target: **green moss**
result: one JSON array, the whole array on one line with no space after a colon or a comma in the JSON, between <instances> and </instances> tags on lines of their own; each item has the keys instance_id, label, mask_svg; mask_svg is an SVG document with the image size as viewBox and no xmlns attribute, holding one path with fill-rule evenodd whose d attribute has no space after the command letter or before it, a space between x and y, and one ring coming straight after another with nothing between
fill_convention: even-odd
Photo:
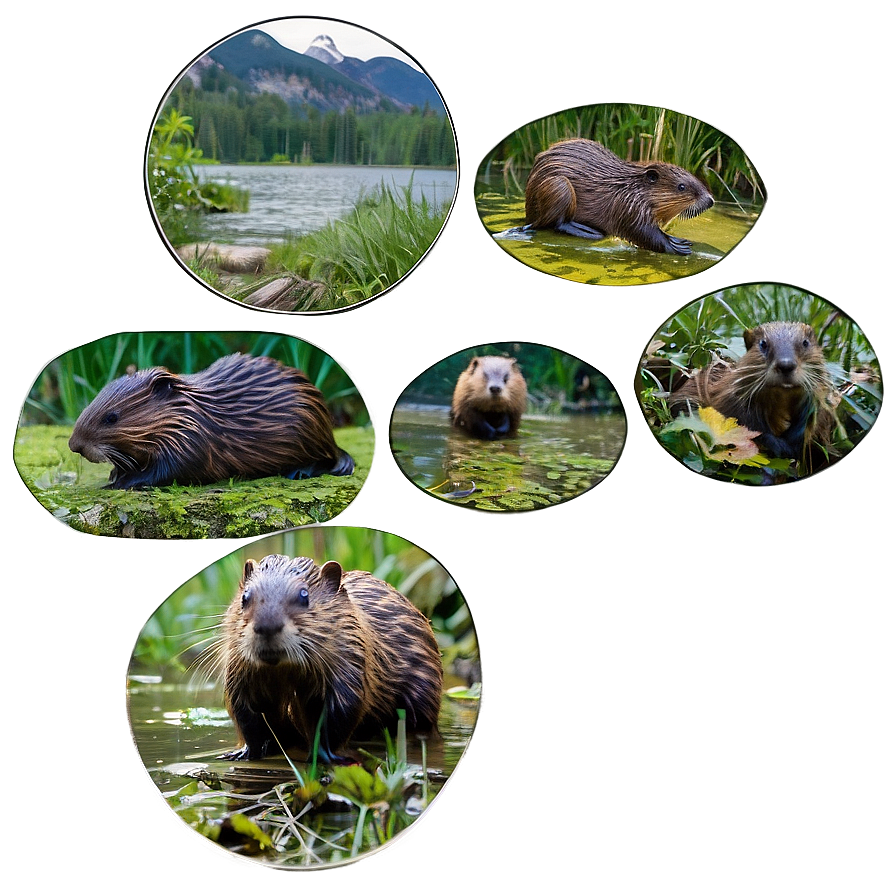
<instances>
[{"instance_id":1,"label":"green moss","mask_svg":"<svg viewBox=\"0 0 896 896\"><path fill-rule=\"evenodd\" d=\"M91 464L69 451L67 444L71 429L63 426L31 426L18 429L13 458L21 477L36 499L54 516L77 530L105 536L156 538L248 537L334 518L355 498L369 471L373 456L374 436L370 426L337 429L337 443L356 459L356 471L349 477L326 476L297 482L280 477L218 483L206 486L172 486L141 491L104 489L111 467L107 464Z\"/></svg>"}]
</instances>

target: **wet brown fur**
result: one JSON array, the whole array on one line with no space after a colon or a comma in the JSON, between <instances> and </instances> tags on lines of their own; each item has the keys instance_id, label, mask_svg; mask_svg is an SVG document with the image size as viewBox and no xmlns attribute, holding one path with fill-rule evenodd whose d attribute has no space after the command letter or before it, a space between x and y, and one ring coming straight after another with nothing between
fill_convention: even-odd
<instances>
[{"instance_id":1,"label":"wet brown fur","mask_svg":"<svg viewBox=\"0 0 896 896\"><path fill-rule=\"evenodd\" d=\"M269 358L235 354L221 358L201 373L177 376L161 366L134 372L107 384L78 418L68 446L91 461L113 463L109 487L124 488L211 483L230 478L247 479L278 475L300 478L324 474L349 475L355 466L352 458L335 444L330 414L321 393L302 372Z\"/></svg>"},{"instance_id":2,"label":"wet brown fur","mask_svg":"<svg viewBox=\"0 0 896 896\"><path fill-rule=\"evenodd\" d=\"M826 447L830 441L835 421L831 400L834 390L813 328L805 323L773 321L743 331L747 352L735 363L719 362L697 371L671 395L669 402L673 414L686 410L689 404L714 408L726 417L732 417L749 430L762 433L757 442L772 456L806 460L812 446Z\"/></svg>"},{"instance_id":3,"label":"wet brown fur","mask_svg":"<svg viewBox=\"0 0 896 896\"><path fill-rule=\"evenodd\" d=\"M691 242L670 236L661 229L674 219L695 217L711 207L714 201L706 186L685 169L663 162L632 163L623 160L597 142L585 139L573 139L556 143L536 157L526 184L526 225L536 229L551 228L575 233L578 224L597 233L576 233L598 239L608 236L617 236L641 248L659 252L689 255Z\"/></svg>"},{"instance_id":4,"label":"wet brown fur","mask_svg":"<svg viewBox=\"0 0 896 896\"><path fill-rule=\"evenodd\" d=\"M455 387L450 414L451 424L480 438L491 440L514 435L518 428L521 416L526 409L527 393L526 382L515 359L497 356L474 357L460 375Z\"/></svg>"},{"instance_id":5,"label":"wet brown fur","mask_svg":"<svg viewBox=\"0 0 896 896\"><path fill-rule=\"evenodd\" d=\"M380 734L385 727L394 730L398 709L406 709L407 729L423 734L436 733L443 677L440 654L429 621L406 597L386 583L363 571L344 571L335 560L318 567L312 559L270 555L259 561L247 560L238 592L226 612L219 648L227 705L243 746L225 756L234 759L257 759L279 751L270 727L283 747L311 748L322 710L326 711L318 751L326 760L334 760L354 735Z\"/></svg>"}]
</instances>

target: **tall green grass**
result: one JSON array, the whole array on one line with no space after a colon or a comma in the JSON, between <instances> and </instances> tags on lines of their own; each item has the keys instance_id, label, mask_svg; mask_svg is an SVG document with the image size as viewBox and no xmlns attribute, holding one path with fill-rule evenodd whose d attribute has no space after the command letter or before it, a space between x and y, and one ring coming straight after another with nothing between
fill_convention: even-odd
<instances>
[{"instance_id":1,"label":"tall green grass","mask_svg":"<svg viewBox=\"0 0 896 896\"><path fill-rule=\"evenodd\" d=\"M753 203L764 200L764 186L746 155L735 141L700 120L658 107L630 104L601 104L572 108L528 123L504 139L486 159L480 171L480 176L493 168L502 170L507 195L524 192L525 178L537 154L559 140L577 138L595 139L624 159L632 161L663 161L683 167L702 177L719 198L735 198L735 193Z\"/></svg>"},{"instance_id":2,"label":"tall green grass","mask_svg":"<svg viewBox=\"0 0 896 896\"><path fill-rule=\"evenodd\" d=\"M530 398L544 409L548 405L574 396L576 376L584 371L591 379L595 387L595 397L606 404L608 408L623 409L619 397L611 382L599 371L578 358L548 346L535 343L495 343L474 346L441 359L413 380L402 394L401 401L449 404L459 374L475 356L497 355L516 358L527 383Z\"/></svg>"},{"instance_id":3,"label":"tall green grass","mask_svg":"<svg viewBox=\"0 0 896 896\"><path fill-rule=\"evenodd\" d=\"M109 381L125 374L130 366L140 369L161 365L179 374L194 373L204 369L220 357L236 352L275 358L288 365L302 370L324 395L334 415L347 417L356 425L367 424L369 417L355 385L333 358L315 346L290 336L272 333L244 332L137 332L108 336L69 351L52 361L39 376L26 399L22 417L22 424L39 423L69 424L74 422L80 413Z\"/></svg>"},{"instance_id":4,"label":"tall green grass","mask_svg":"<svg viewBox=\"0 0 896 896\"><path fill-rule=\"evenodd\" d=\"M436 239L447 217L451 203L434 203L424 197L416 199L412 180L407 186L396 187L381 183L378 188L363 196L349 214L312 233L294 238L272 247L269 266L302 278L327 284L326 298L315 303L314 309L344 307L373 297L399 281L418 263Z\"/></svg>"},{"instance_id":5,"label":"tall green grass","mask_svg":"<svg viewBox=\"0 0 896 896\"><path fill-rule=\"evenodd\" d=\"M227 555L189 580L162 603L143 628L134 651L132 669L144 671L168 667L183 669L196 662L201 651L214 635L214 628L236 591L245 561L274 553L312 557L319 565L330 559L339 561L345 570L364 570L395 587L431 618L440 644L448 657L453 645L477 644L465 600L451 577L441 564L421 548L396 535L376 530L350 527L316 527L278 533Z\"/></svg>"}]
</instances>

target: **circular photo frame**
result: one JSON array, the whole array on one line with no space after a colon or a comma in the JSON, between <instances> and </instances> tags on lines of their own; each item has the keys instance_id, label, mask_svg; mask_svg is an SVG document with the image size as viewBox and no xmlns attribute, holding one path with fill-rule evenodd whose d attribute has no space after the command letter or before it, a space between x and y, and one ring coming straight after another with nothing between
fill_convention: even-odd
<instances>
[{"instance_id":1,"label":"circular photo frame","mask_svg":"<svg viewBox=\"0 0 896 896\"><path fill-rule=\"evenodd\" d=\"M647 284L685 277L708 269L727 255L747 235L764 208L766 189L749 158L734 140L701 120L664 108L633 104L599 104L569 108L531 122L508 135L485 156L476 172L475 199L479 217L494 242L509 255L534 270L581 283L620 286Z\"/></svg>"},{"instance_id":2,"label":"circular photo frame","mask_svg":"<svg viewBox=\"0 0 896 896\"><path fill-rule=\"evenodd\" d=\"M408 829L439 795L469 743L478 716L481 670L476 633L467 603L447 571L424 550L398 536L376 530L338 526L295 530L269 536L223 557L177 589L148 620L137 640L128 672L128 712L137 751L150 776L174 812L193 829L230 852L276 868L297 869L339 866L382 848Z\"/></svg>"},{"instance_id":3,"label":"circular photo frame","mask_svg":"<svg viewBox=\"0 0 896 896\"><path fill-rule=\"evenodd\" d=\"M374 450L374 434L366 405L351 377L323 350L296 337L266 332L120 332L68 351L45 366L26 398L16 433L14 461L23 481L41 506L74 529L97 535L148 538L246 537L332 519L355 499L369 472Z\"/></svg>"},{"instance_id":4,"label":"circular photo frame","mask_svg":"<svg viewBox=\"0 0 896 896\"><path fill-rule=\"evenodd\" d=\"M457 506L490 511L531 511L566 502L594 488L612 471L624 447L627 420L618 395L611 382L594 366L560 350L536 343L506 342L471 347L443 359L416 377L403 391L394 408L390 424L390 443L394 458L407 479L427 494Z\"/></svg>"},{"instance_id":5,"label":"circular photo frame","mask_svg":"<svg viewBox=\"0 0 896 896\"><path fill-rule=\"evenodd\" d=\"M879 360L863 330L840 309L816 295L791 285L759 282L724 288L683 307L660 327L645 348L634 385L645 419L661 446L688 469L716 479L748 485L772 485L803 479L838 462L855 448L875 423L882 403L883 389Z\"/></svg>"},{"instance_id":6,"label":"circular photo frame","mask_svg":"<svg viewBox=\"0 0 896 896\"><path fill-rule=\"evenodd\" d=\"M387 39L367 29L332 18L288 17L265 21L229 35L202 52L174 80L159 103L147 141L144 171L147 201L161 239L183 269L218 296L259 310L319 314L350 309L381 295L403 280L431 249L445 225L457 193L457 146L452 121L439 91L416 60Z\"/></svg>"}]
</instances>

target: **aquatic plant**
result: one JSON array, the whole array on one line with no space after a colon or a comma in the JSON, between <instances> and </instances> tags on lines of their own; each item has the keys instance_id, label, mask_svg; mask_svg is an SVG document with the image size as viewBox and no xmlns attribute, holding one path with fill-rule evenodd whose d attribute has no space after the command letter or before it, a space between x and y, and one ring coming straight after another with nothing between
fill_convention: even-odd
<instances>
[{"instance_id":1,"label":"aquatic plant","mask_svg":"<svg viewBox=\"0 0 896 896\"><path fill-rule=\"evenodd\" d=\"M204 161L202 151L193 145L193 127L191 118L172 108L156 122L150 141L147 158L147 186L149 197L165 236L175 246L195 238L197 215L211 212L244 211L248 208L248 192L229 185L212 182L201 184L194 167Z\"/></svg>"}]
</instances>

